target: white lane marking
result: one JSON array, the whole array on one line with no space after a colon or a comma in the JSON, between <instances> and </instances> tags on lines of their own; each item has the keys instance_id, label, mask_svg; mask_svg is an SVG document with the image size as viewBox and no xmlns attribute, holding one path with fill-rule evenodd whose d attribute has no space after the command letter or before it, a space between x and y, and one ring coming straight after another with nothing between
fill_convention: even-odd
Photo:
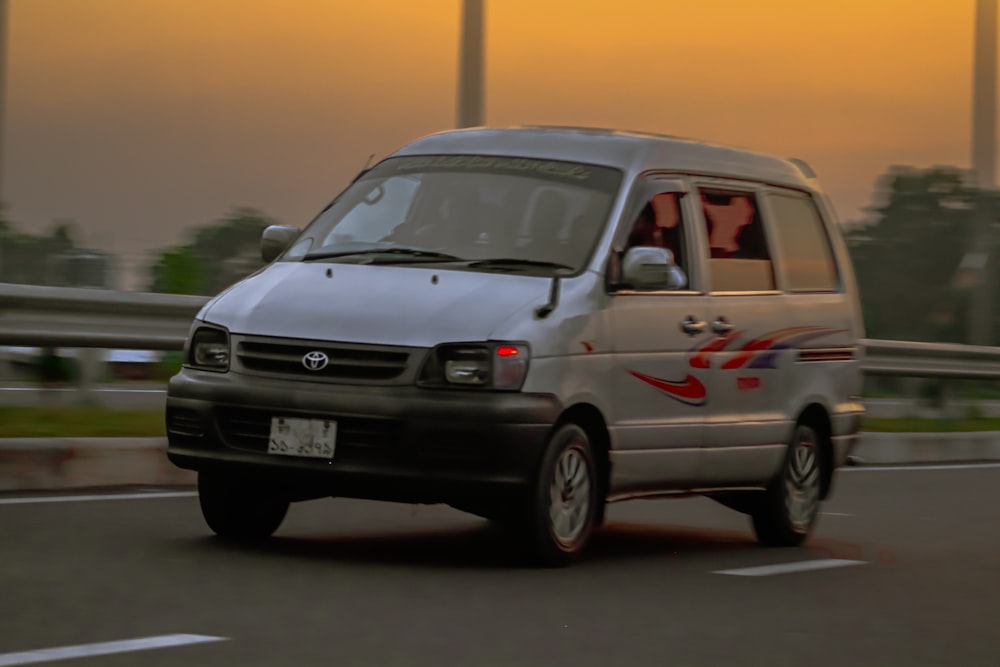
<instances>
[{"instance_id":1,"label":"white lane marking","mask_svg":"<svg viewBox=\"0 0 1000 667\"><path fill-rule=\"evenodd\" d=\"M228 638L191 634L173 634L126 640L68 646L13 653L0 654L0 667L8 667L75 658L96 656L193 644L226 640Z\"/></svg>"},{"instance_id":2,"label":"white lane marking","mask_svg":"<svg viewBox=\"0 0 1000 667\"><path fill-rule=\"evenodd\" d=\"M878 465L866 466L867 465L838 468L838 471L851 472L923 471L958 470L1000 468L1000 463L974 463L970 464L952 464L918 465L882 466Z\"/></svg>"},{"instance_id":3,"label":"white lane marking","mask_svg":"<svg viewBox=\"0 0 1000 667\"><path fill-rule=\"evenodd\" d=\"M98 495L56 496L11 498L0 498L0 505L30 504L70 502L104 501L171 498L192 497L197 496L197 492L169 492L122 494Z\"/></svg>"},{"instance_id":4,"label":"white lane marking","mask_svg":"<svg viewBox=\"0 0 1000 667\"><path fill-rule=\"evenodd\" d=\"M31 387L0 387L0 391L43 393L41 392L54 393L73 393L79 390L72 388L58 388L46 389ZM121 393L125 394L132 393L165 393L166 389L130 388L95 388L90 391L101 393Z\"/></svg>"},{"instance_id":5,"label":"white lane marking","mask_svg":"<svg viewBox=\"0 0 1000 667\"><path fill-rule=\"evenodd\" d=\"M834 568L865 564L865 561L840 559L824 559L751 567L715 571L714 574L719 574L739 576L766 576Z\"/></svg>"},{"instance_id":6,"label":"white lane marking","mask_svg":"<svg viewBox=\"0 0 1000 667\"><path fill-rule=\"evenodd\" d=\"M108 388L97 388L95 392L114 393L137 393L141 394L146 393L155 393L159 394L166 393L166 389L140 389L136 388L130 389Z\"/></svg>"},{"instance_id":7,"label":"white lane marking","mask_svg":"<svg viewBox=\"0 0 1000 667\"><path fill-rule=\"evenodd\" d=\"M852 513L830 512L822 512L821 514L826 516L845 517L851 517L856 516Z\"/></svg>"}]
</instances>

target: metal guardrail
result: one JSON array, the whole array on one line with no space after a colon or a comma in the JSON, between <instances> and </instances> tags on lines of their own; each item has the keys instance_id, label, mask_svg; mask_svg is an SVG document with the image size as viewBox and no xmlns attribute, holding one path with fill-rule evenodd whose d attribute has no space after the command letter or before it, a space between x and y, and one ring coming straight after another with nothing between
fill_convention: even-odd
<instances>
[{"instance_id":1,"label":"metal guardrail","mask_svg":"<svg viewBox=\"0 0 1000 667\"><path fill-rule=\"evenodd\" d=\"M39 347L90 348L112 348L146 350L181 350L192 320L210 297L9 284L0 284L0 345ZM1000 380L1000 348L953 344L865 339L861 341L864 350L863 370L866 374L876 376L921 377Z\"/></svg>"},{"instance_id":2,"label":"metal guardrail","mask_svg":"<svg viewBox=\"0 0 1000 667\"><path fill-rule=\"evenodd\" d=\"M1000 347L978 346L959 344L866 339L861 342L865 350L865 356L862 366L866 375L875 376L920 377L927 378L1000 380Z\"/></svg>"},{"instance_id":3,"label":"metal guardrail","mask_svg":"<svg viewBox=\"0 0 1000 667\"><path fill-rule=\"evenodd\" d=\"M0 284L0 345L39 347L92 348L155 350L181 350L192 320L209 297L114 291L108 290L5 284Z\"/></svg>"}]
</instances>

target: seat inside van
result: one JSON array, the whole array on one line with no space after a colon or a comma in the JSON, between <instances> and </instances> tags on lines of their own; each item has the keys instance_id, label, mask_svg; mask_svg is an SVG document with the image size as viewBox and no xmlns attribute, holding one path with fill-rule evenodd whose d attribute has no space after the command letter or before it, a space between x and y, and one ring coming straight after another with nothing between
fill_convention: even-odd
<instances>
[{"instance_id":1,"label":"seat inside van","mask_svg":"<svg viewBox=\"0 0 1000 667\"><path fill-rule=\"evenodd\" d=\"M771 260L726 258L722 259L715 258L710 259L711 285L712 291L721 292L771 291L776 288L772 264Z\"/></svg>"}]
</instances>

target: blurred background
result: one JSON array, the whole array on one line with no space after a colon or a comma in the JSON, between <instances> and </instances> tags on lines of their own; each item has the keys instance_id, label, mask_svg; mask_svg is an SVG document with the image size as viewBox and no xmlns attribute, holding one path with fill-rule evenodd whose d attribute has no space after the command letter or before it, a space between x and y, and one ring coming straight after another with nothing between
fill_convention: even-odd
<instances>
[{"instance_id":1,"label":"blurred background","mask_svg":"<svg viewBox=\"0 0 1000 667\"><path fill-rule=\"evenodd\" d=\"M259 266L258 234L269 223L303 226L368 162L421 135L456 127L463 0L280 0L5 0L0 197L0 282L210 295ZM623 128L685 136L804 159L817 171L843 221L861 283L869 338L997 343L1000 290L989 290L988 259L993 250L992 163L986 181L973 175L975 0L757 0L617 0L612 12L605 1L494 0L483 4L482 122L492 125L565 124ZM985 164L995 160L995 131L986 141ZM995 88L995 21L993 16L992 79Z\"/></svg>"}]
</instances>

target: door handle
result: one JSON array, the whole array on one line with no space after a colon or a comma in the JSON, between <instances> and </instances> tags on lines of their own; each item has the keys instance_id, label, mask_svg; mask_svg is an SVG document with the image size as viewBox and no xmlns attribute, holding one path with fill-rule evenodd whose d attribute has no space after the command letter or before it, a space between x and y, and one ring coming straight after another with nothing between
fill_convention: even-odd
<instances>
[{"instance_id":1,"label":"door handle","mask_svg":"<svg viewBox=\"0 0 1000 667\"><path fill-rule=\"evenodd\" d=\"M704 321L698 321L693 318L693 316L689 316L681 322L680 327L683 332L691 336L697 335L701 333L705 330L706 324Z\"/></svg>"},{"instance_id":2,"label":"door handle","mask_svg":"<svg viewBox=\"0 0 1000 667\"><path fill-rule=\"evenodd\" d=\"M732 331L733 325L727 321L725 317L719 316L712 324L712 328L713 332L719 335L723 335Z\"/></svg>"}]
</instances>

